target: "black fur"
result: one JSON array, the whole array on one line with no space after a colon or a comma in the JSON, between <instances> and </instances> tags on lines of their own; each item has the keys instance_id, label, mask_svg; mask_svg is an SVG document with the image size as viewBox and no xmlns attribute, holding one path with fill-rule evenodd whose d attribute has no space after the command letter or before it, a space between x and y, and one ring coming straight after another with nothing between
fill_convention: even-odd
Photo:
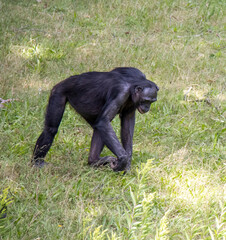
<instances>
[{"instance_id":1,"label":"black fur","mask_svg":"<svg viewBox=\"0 0 226 240\"><path fill-rule=\"evenodd\" d=\"M118 171L126 170L130 168L132 153L132 143L135 121L135 111L137 108L140 113L145 113L149 110L151 103L157 100L157 92L159 89L155 83L147 80L144 74L139 70L135 68L124 67L122 68L117 68L109 72L90 72L79 75L72 76L54 86L51 92L45 118L45 124L43 132L37 140L33 155L32 162L37 166L42 167L45 163L43 159L47 153L51 145L56 134L64 112L65 106L67 102L89 123L94 130L93 134L88 162L91 165L99 166L109 162L113 170ZM112 128L110 122L119 113L121 120L121 144ZM100 154L105 144L117 157L108 157L100 158Z\"/></svg>"}]
</instances>

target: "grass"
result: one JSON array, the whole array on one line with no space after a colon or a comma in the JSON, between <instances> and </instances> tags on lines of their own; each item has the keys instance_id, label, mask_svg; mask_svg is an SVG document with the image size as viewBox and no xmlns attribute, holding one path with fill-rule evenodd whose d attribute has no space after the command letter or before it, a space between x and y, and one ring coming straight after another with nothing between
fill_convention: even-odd
<instances>
[{"instance_id":1,"label":"grass","mask_svg":"<svg viewBox=\"0 0 226 240\"><path fill-rule=\"evenodd\" d=\"M0 99L15 99L4 104L0 111L0 206L7 206L7 217L0 220L0 239L145 239L225 239L226 217L225 185L226 181L225 120L226 97L225 92L225 2L220 0L187 1L183 0L151 1L145 0L107 1L103 0L87 1L58 0L54 1L0 0L0 7ZM94 169L87 165L87 161L92 131L87 125L71 108L67 107L59 132L49 153L45 159L51 164L43 170L32 169L29 164L33 148L43 126L43 119L49 93L53 85L71 75L89 71L108 71L118 66L132 66L141 69L149 79L157 83L160 88L158 101L151 107L150 113L141 116L137 113L134 140L134 151L131 171L127 174L115 173L108 168ZM117 117L113 122L114 129L119 135L119 121ZM110 154L106 148L103 154Z\"/></svg>"}]
</instances>

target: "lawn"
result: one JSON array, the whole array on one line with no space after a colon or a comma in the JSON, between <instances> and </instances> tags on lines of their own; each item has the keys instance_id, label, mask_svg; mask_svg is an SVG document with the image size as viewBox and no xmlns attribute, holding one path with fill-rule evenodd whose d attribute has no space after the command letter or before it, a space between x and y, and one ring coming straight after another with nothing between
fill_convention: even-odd
<instances>
[{"instance_id":1,"label":"lawn","mask_svg":"<svg viewBox=\"0 0 226 240\"><path fill-rule=\"evenodd\" d=\"M226 5L224 0L152 0L117 0L113 1L101 0L0 0L0 99L9 100L0 105L0 210L1 216L5 215L3 210L7 204L7 217L0 219L0 239L65 239L122 240L213 239L226 240L226 131L225 122L226 114L225 47L225 25ZM81 117L77 115L71 107L67 106L59 131L46 158L49 165L42 169L31 168L30 161L35 143L42 130L45 110L51 88L58 82L72 75L90 71L108 71L121 66L137 67L159 86L158 101L153 104L149 113L142 115L137 112L134 138L133 155L131 171L126 174L113 172L109 167L96 169L87 165L92 130ZM120 123L117 116L112 123L116 133L120 135ZM103 155L111 154L108 149L104 149Z\"/></svg>"}]
</instances>

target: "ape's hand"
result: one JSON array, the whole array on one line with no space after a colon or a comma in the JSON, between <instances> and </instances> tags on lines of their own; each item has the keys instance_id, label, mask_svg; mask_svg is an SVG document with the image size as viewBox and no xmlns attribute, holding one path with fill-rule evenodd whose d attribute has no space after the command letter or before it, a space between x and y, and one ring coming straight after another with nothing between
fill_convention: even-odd
<instances>
[{"instance_id":1,"label":"ape's hand","mask_svg":"<svg viewBox=\"0 0 226 240\"><path fill-rule=\"evenodd\" d=\"M113 159L113 161L111 161L110 166L113 170L117 172L118 171L123 171L127 169L127 165L128 161L129 161L127 156L122 156L124 157L120 157L119 159L114 158L116 159Z\"/></svg>"}]
</instances>

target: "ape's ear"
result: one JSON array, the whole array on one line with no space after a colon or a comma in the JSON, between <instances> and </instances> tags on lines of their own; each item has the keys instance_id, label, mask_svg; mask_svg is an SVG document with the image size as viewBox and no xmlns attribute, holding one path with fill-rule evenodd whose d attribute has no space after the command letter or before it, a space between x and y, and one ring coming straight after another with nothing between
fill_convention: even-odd
<instances>
[{"instance_id":1,"label":"ape's ear","mask_svg":"<svg viewBox=\"0 0 226 240\"><path fill-rule=\"evenodd\" d=\"M132 99L135 104L139 102L140 96L143 91L143 87L139 86L136 86L136 88L135 86L133 90L132 88L131 96L132 94Z\"/></svg>"},{"instance_id":2,"label":"ape's ear","mask_svg":"<svg viewBox=\"0 0 226 240\"><path fill-rule=\"evenodd\" d=\"M138 94L142 92L143 91L143 87L139 86L136 86L134 90L135 94Z\"/></svg>"}]
</instances>

